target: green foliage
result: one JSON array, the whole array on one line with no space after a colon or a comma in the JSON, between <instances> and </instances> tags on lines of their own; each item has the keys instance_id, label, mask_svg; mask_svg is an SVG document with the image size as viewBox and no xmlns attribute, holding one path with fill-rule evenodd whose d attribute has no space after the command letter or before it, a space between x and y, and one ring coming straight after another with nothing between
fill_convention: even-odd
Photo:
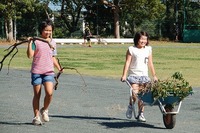
<instances>
[{"instance_id":1,"label":"green foliage","mask_svg":"<svg viewBox=\"0 0 200 133\"><path fill-rule=\"evenodd\" d=\"M178 98L182 99L186 97L190 94L192 94L192 88L189 84L189 82L184 79L182 73L178 72L175 72L169 79L161 81L162 80L160 80L156 82L151 84L151 90L154 98L158 99L159 98L164 98L169 96L180 97Z\"/></svg>"},{"instance_id":2,"label":"green foliage","mask_svg":"<svg viewBox=\"0 0 200 133\"><path fill-rule=\"evenodd\" d=\"M28 12L28 11L32 11L34 10L32 6L34 4L35 4L36 1L34 0L22 0L18 1L8 0L1 0L0 5L0 10L4 12L0 12L1 15L6 19L8 19L16 17L21 17L22 14Z\"/></svg>"},{"instance_id":3,"label":"green foliage","mask_svg":"<svg viewBox=\"0 0 200 133\"><path fill-rule=\"evenodd\" d=\"M113 6L107 6L100 4L98 4L98 7L93 5L97 4L95 3L101 3L100 0L61 0L4 0L0 0L0 19L4 21L0 27L1 27L5 27L6 23L10 20L16 20L17 24L17 38L23 37L29 35L33 35L37 34L37 25L43 20L47 18L45 11L46 9L49 16L54 15L54 21L57 29L54 35L57 37L72 37L73 32L80 31L82 30L82 19L90 22L91 30L94 35L97 34L107 37L112 36L115 31L113 17ZM185 0L185 5L183 0L169 0L165 1L157 0L125 0L121 1L117 0L104 0L110 2L114 2L117 7L119 6L120 27L121 35L123 34L125 38L134 36L135 32L139 30L146 30L152 37L157 39L158 37L167 39L174 40L177 33L180 41L182 39L184 23L189 26L184 27L187 29L199 29L200 17L200 3L189 0ZM53 4L61 7L57 10L52 11L47 6L49 2L53 3ZM92 18L87 20L87 15L84 15L83 11L91 13L89 18ZM13 29L12 27L8 27L5 29ZM1 32L2 31L6 33L4 29L2 28ZM63 24L58 24L61 20Z\"/></svg>"},{"instance_id":4,"label":"green foliage","mask_svg":"<svg viewBox=\"0 0 200 133\"><path fill-rule=\"evenodd\" d=\"M69 31L69 33L75 32L76 30L80 30L79 20L82 16L81 15L81 9L82 11L84 1L80 0L63 0L62 3L60 12L60 16L63 21L65 25L65 29ZM70 34L69 35L70 37Z\"/></svg>"},{"instance_id":5,"label":"green foliage","mask_svg":"<svg viewBox=\"0 0 200 133\"><path fill-rule=\"evenodd\" d=\"M125 0L126 5L122 5L122 12L123 10L122 20L126 21L130 26L129 25L129 29L132 34L132 37L135 33L135 32L141 29L144 29L145 27L143 28L142 26L143 24L144 26L148 19L148 22L153 22L158 20L162 20L163 17L165 13L165 5L160 2L160 0L152 0L148 1L144 0ZM156 25L153 26L156 27ZM151 23L150 24L151 26ZM150 28L149 29L150 31Z\"/></svg>"},{"instance_id":6,"label":"green foliage","mask_svg":"<svg viewBox=\"0 0 200 133\"><path fill-rule=\"evenodd\" d=\"M200 2L198 2L186 1L185 6L186 13L185 15L186 19L185 23L188 25L195 26L195 25L199 25L200 21Z\"/></svg>"}]
</instances>

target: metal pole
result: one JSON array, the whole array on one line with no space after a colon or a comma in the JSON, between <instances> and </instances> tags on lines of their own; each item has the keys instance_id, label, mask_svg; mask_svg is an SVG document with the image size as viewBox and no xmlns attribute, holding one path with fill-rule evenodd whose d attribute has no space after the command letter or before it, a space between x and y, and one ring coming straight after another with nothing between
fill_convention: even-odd
<instances>
[{"instance_id":1,"label":"metal pole","mask_svg":"<svg viewBox=\"0 0 200 133\"><path fill-rule=\"evenodd\" d=\"M185 40L185 31L186 25L185 27L186 23L186 6L185 8L186 4L185 0L183 0L184 6L184 13L183 20L184 18L183 29L183 43Z\"/></svg>"},{"instance_id":2,"label":"metal pole","mask_svg":"<svg viewBox=\"0 0 200 133\"><path fill-rule=\"evenodd\" d=\"M186 4L185 0L183 0L184 2L184 20L183 31L185 31L186 18Z\"/></svg>"},{"instance_id":3,"label":"metal pole","mask_svg":"<svg viewBox=\"0 0 200 133\"><path fill-rule=\"evenodd\" d=\"M176 8L175 6L176 14L175 13L176 17L175 15L176 18L175 26L176 36L175 41L178 41L179 28L178 23L178 1L176 0L176 6L175 4Z\"/></svg>"}]
</instances>

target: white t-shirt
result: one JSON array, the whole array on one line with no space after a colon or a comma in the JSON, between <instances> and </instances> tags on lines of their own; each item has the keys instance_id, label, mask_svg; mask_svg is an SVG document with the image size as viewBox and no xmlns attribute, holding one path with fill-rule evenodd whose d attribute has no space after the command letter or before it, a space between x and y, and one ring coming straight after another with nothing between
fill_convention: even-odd
<instances>
[{"instance_id":1,"label":"white t-shirt","mask_svg":"<svg viewBox=\"0 0 200 133\"><path fill-rule=\"evenodd\" d=\"M144 48L140 49L134 46L130 46L128 49L130 53L132 56L131 65L130 63L129 71L129 75L132 76L148 76L148 61L149 55L153 54L152 53L152 47L150 46L145 46Z\"/></svg>"}]
</instances>

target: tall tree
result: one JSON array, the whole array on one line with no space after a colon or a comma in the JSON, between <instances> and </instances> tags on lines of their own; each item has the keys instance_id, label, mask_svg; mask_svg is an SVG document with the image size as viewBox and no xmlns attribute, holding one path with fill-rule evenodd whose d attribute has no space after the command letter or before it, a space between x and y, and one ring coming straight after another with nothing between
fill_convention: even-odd
<instances>
[{"instance_id":1,"label":"tall tree","mask_svg":"<svg viewBox=\"0 0 200 133\"><path fill-rule=\"evenodd\" d=\"M144 22L152 20L151 21L155 20L160 19L162 18L165 12L165 8L164 4L162 4L160 0L126 0L122 0L121 5L120 5L123 11L122 13L123 18L122 18L124 22L128 22L126 23L130 25L130 26L129 30L133 36L138 28L139 27L144 23Z\"/></svg>"},{"instance_id":2,"label":"tall tree","mask_svg":"<svg viewBox=\"0 0 200 133\"><path fill-rule=\"evenodd\" d=\"M78 26L78 23L81 17L81 11L84 5L84 1L80 0L61 0L61 18L64 22L65 24L67 29L65 30L68 30L70 34L78 30L80 28L76 27Z\"/></svg>"},{"instance_id":3,"label":"tall tree","mask_svg":"<svg viewBox=\"0 0 200 133\"><path fill-rule=\"evenodd\" d=\"M29 10L33 10L32 6L30 5L34 4L35 0L14 0L16 1L10 0L0 0L0 17L1 15L4 19L5 26L6 32L6 37L8 41L10 41L14 40L14 30L17 30L13 28L17 26L14 26L15 22L16 21L12 21L18 19L16 18L22 16L20 15L28 11Z\"/></svg>"},{"instance_id":4,"label":"tall tree","mask_svg":"<svg viewBox=\"0 0 200 133\"><path fill-rule=\"evenodd\" d=\"M46 1L40 1L39 3L35 3L32 5L32 9L34 10L29 10L26 12L21 14L19 19L19 17L18 16L17 23L17 37L19 38L29 36L37 36L39 35L38 31L38 27L39 23L40 23L46 19L53 18L53 14L50 8L46 7L47 5Z\"/></svg>"},{"instance_id":5,"label":"tall tree","mask_svg":"<svg viewBox=\"0 0 200 133\"><path fill-rule=\"evenodd\" d=\"M113 22L114 20L114 34L115 38L120 38L120 25L119 20L120 22L119 17L120 19L119 15L120 11L120 7L119 4L120 0L114 0L111 2L107 0L100 0L100 4L101 3L109 7L111 7L114 18Z\"/></svg>"}]
</instances>

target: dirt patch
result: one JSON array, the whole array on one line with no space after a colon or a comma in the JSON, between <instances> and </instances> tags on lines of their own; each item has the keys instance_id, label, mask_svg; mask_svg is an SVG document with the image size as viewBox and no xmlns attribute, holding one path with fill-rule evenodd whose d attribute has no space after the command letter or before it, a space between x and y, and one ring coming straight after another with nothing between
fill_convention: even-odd
<instances>
[{"instance_id":1,"label":"dirt patch","mask_svg":"<svg viewBox=\"0 0 200 133\"><path fill-rule=\"evenodd\" d=\"M4 40L0 40L0 46L3 45L13 45L13 44L21 42L22 41L16 40L18 41L11 41L11 42ZM23 44L21 45L27 45L25 44L27 43Z\"/></svg>"},{"instance_id":2,"label":"dirt patch","mask_svg":"<svg viewBox=\"0 0 200 133\"><path fill-rule=\"evenodd\" d=\"M13 44L17 42L15 41L11 41L11 42L4 40L0 40L0 45L13 45Z\"/></svg>"}]
</instances>

